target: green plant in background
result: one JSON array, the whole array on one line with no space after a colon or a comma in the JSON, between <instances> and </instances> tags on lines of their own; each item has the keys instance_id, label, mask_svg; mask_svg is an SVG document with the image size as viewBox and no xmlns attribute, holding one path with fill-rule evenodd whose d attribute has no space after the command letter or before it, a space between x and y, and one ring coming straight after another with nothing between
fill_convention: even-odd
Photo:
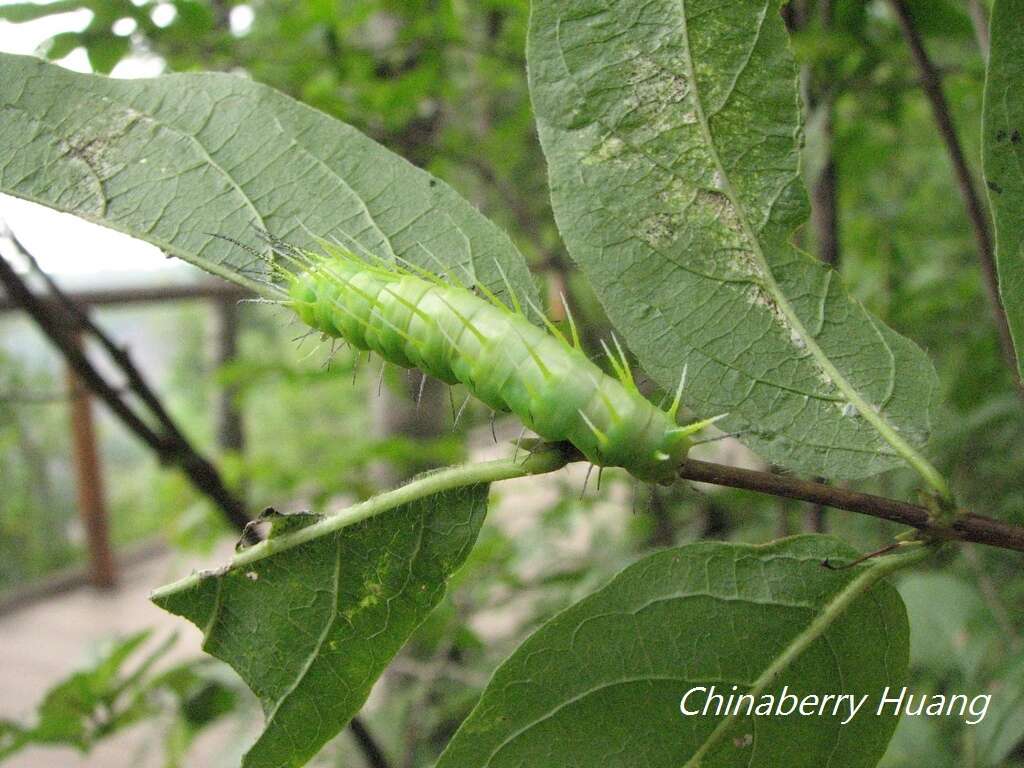
<instances>
[{"instance_id":1,"label":"green plant in background","mask_svg":"<svg viewBox=\"0 0 1024 768\"><path fill-rule=\"evenodd\" d=\"M175 756L184 752L201 731L238 706L239 692L217 678L216 666L206 661L180 663L155 673L153 669L171 649L176 638L171 636L140 656L140 651L150 638L150 632L141 632L111 642L91 665L71 675L47 692L38 707L34 724L26 726L7 721L0 722L0 759L13 755L30 745L55 745L70 746L87 753L97 742L146 718L171 714L171 724L167 731L169 767L181 764Z\"/></svg>"},{"instance_id":2,"label":"green plant in background","mask_svg":"<svg viewBox=\"0 0 1024 768\"><path fill-rule=\"evenodd\" d=\"M876 691L902 682L909 664L922 689L1005 685L1004 708L979 728L906 719L885 761L892 766L958 755L980 766L1015 761L1020 711L1017 618L1000 607L1020 594L1015 561L976 552L939 574L912 575L900 584L912 618L884 577L927 556L936 534L968 537L963 507L1020 519L1020 407L993 333L974 322L951 344L941 318L962 305L982 307L982 293L965 274L963 225L945 214L952 191L930 148L898 146L927 116L897 65L898 29L876 4L836 3L829 27L806 26L796 34L812 135L823 103L835 107L831 139L845 203L843 268L853 289L794 243L812 244L801 164L813 168L815 146L803 150L798 75L777 3L656 2L641 4L535 0L528 29L524 3L441 4L428 14L415 3L304 4L298 11L259 5L248 33L230 32L230 8L177 2L178 17L164 28L148 23L153 6L128 4L120 12L139 19L141 38L176 68L246 66L254 76L352 123L446 178L506 223L542 269L565 269L546 211L535 184L544 167L532 144L518 56L525 43L533 111L550 182L552 209L566 249L643 371L671 396L684 369L690 373L682 401L699 418L728 412L724 426L778 467L837 480L882 476L863 485L897 497L919 489L927 500L926 534L865 565L827 572L822 560L852 561L857 553L837 537L804 536L762 545L693 543L642 557L601 589L579 573L549 573L570 585L551 602L563 608L574 589L591 593L544 624L502 664L466 718L478 682L421 745L406 744L406 754L448 765L740 765L756 759L786 765L874 765L883 757L898 718L863 716L810 728L795 719L680 718L679 695L703 680L756 693L780 688ZM153 241L169 253L259 292L266 290L247 253L207 233L225 234L270 260L256 227L305 249L332 237L375 259L437 274L457 273L487 291L509 290L539 302L520 247L444 181L409 164L358 131L253 81L207 73L126 82L74 75L30 59L3 57L0 189ZM342 729L402 645L429 656L431 630L490 670L446 589L473 555L482 535L492 577L516 586L522 552L481 532L490 482L558 470L573 456L561 447L542 446L528 457L443 469L332 515L269 515L270 538L238 554L223 572L194 576L157 590L157 603L204 628L206 650L234 667L263 703L268 721L245 766L302 765ZM1004 301L1016 330L1015 257L1021 200L1015 131L1019 0L998 0L994 13L984 135ZM912 4L921 31L966 63L954 89L977 99L979 68L967 16L950 3ZM673 544L680 507L756 543L770 537L762 521L738 524L735 497L671 504L654 494L649 505L669 531L656 544ZM865 544L889 537L845 518L835 530ZM645 547L624 534L602 577ZM955 664L927 643L954 629ZM893 328L925 343L941 360L941 378L921 348ZM307 411L315 422L333 409L329 397ZM293 468L274 485L295 488L304 475ZM964 608L960 616L933 614L946 601ZM897 157L899 185L879 179ZM270 41L284 41L273 61L260 51ZM466 157L467 136L481 139L480 151ZM972 658L976 648L992 649L992 661ZM933 737L957 746L928 751ZM359 442L341 461L367 452ZM532 613L539 625L553 606Z\"/></svg>"},{"instance_id":3,"label":"green plant in background","mask_svg":"<svg viewBox=\"0 0 1024 768\"><path fill-rule=\"evenodd\" d=\"M7 458L4 462L4 492L0 498L0 588L5 588L27 577L37 577L72 560L74 547L68 536L72 522L69 505L65 501L72 490L61 482L46 448L60 432L60 422L45 407L49 398L59 397L58 384L44 372L27 370L18 364L13 356L0 350L0 451ZM32 408L37 418L26 418L25 408Z\"/></svg>"}]
</instances>

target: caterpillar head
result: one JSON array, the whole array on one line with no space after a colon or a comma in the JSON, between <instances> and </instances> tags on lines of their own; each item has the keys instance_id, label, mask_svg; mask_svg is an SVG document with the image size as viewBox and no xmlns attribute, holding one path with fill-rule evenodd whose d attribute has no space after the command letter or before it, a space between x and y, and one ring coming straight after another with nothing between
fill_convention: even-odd
<instances>
[{"instance_id":1,"label":"caterpillar head","mask_svg":"<svg viewBox=\"0 0 1024 768\"><path fill-rule=\"evenodd\" d=\"M661 484L670 484L676 479L678 468L686 457L692 444L686 427L680 427L666 430L656 448L646 459L636 463L630 470L632 474L640 479Z\"/></svg>"},{"instance_id":2,"label":"caterpillar head","mask_svg":"<svg viewBox=\"0 0 1024 768\"><path fill-rule=\"evenodd\" d=\"M683 426L675 426L665 430L658 446L651 457L630 470L636 477L658 483L670 484L676 479L678 468L686 458L690 449L694 444L690 437L726 416L726 413L715 417Z\"/></svg>"}]
</instances>

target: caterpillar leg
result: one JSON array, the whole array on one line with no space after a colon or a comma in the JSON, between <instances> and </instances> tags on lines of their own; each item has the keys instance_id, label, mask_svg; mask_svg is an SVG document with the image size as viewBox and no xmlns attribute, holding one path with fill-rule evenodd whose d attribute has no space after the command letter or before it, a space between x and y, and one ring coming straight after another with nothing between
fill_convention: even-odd
<instances>
[{"instance_id":1,"label":"caterpillar leg","mask_svg":"<svg viewBox=\"0 0 1024 768\"><path fill-rule=\"evenodd\" d=\"M515 462L523 440L527 427L524 425L515 444L515 449L513 454L512 461Z\"/></svg>"},{"instance_id":2,"label":"caterpillar leg","mask_svg":"<svg viewBox=\"0 0 1024 768\"><path fill-rule=\"evenodd\" d=\"M454 415L453 426L453 432L457 427L458 423L471 398L471 394L467 394L461 405L458 410Z\"/></svg>"},{"instance_id":3,"label":"caterpillar leg","mask_svg":"<svg viewBox=\"0 0 1024 768\"><path fill-rule=\"evenodd\" d=\"M587 487L587 486L595 465L591 463L588 467L581 490L579 497L579 501L584 499Z\"/></svg>"}]
</instances>

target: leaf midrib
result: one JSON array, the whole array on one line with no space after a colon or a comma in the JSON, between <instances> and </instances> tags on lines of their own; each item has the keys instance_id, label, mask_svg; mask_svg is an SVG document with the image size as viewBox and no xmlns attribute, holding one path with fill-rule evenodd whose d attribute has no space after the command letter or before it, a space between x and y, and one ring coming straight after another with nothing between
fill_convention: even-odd
<instances>
[{"instance_id":1,"label":"leaf midrib","mask_svg":"<svg viewBox=\"0 0 1024 768\"><path fill-rule=\"evenodd\" d=\"M883 439L941 495L948 498L950 493L944 479L926 459L897 433L895 427L875 411L829 359L815 339L807 330L777 283L759 240L752 228L746 210L740 203L720 156L705 112L692 55L686 5L687 0L677 0L680 13L681 30L684 38L684 59L690 81L696 118L705 144L721 180L721 192L727 196L734 208L739 222L762 271L760 278L754 279L773 299L821 370L848 399L868 423L872 425ZM764 20L773 0L765 0L758 31L752 46L756 47L759 41Z\"/></svg>"}]
</instances>

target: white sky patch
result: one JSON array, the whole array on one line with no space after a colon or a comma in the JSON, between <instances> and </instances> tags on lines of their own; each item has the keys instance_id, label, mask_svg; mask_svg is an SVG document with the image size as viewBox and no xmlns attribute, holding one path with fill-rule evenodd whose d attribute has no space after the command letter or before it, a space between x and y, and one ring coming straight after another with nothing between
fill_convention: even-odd
<instances>
[{"instance_id":1,"label":"white sky patch","mask_svg":"<svg viewBox=\"0 0 1024 768\"><path fill-rule=\"evenodd\" d=\"M156 247L76 217L6 195L0 195L0 216L39 260L43 268L56 274L92 275L100 285L104 282L103 273L151 271L180 267L182 262L166 259ZM91 11L77 11L17 24L0 20L0 51L26 55L38 54L40 47L51 37L62 32L84 30L93 17ZM154 77L165 69L160 57L132 55L124 59L115 68L111 76L122 78ZM56 64L80 72L91 72L85 50L79 48ZM14 0L0 0L0 5L10 5ZM165 5L173 12L174 7L163 3L157 10Z\"/></svg>"},{"instance_id":2,"label":"white sky patch","mask_svg":"<svg viewBox=\"0 0 1024 768\"><path fill-rule=\"evenodd\" d=\"M93 224L70 214L57 212L40 205L5 195L0 195L0 215L18 238L37 259L45 270L69 274L83 274L122 270L135 271L163 269L174 265L154 246L134 239L116 231Z\"/></svg>"},{"instance_id":3,"label":"white sky patch","mask_svg":"<svg viewBox=\"0 0 1024 768\"><path fill-rule=\"evenodd\" d=\"M239 5L232 8L230 12L229 19L230 28L233 35L240 37L246 35L251 29L255 16L253 9L247 5Z\"/></svg>"},{"instance_id":4,"label":"white sky patch","mask_svg":"<svg viewBox=\"0 0 1024 768\"><path fill-rule=\"evenodd\" d=\"M152 10L150 17L155 25L162 28L168 26L173 22L177 15L177 9L169 3L161 3Z\"/></svg>"},{"instance_id":5,"label":"white sky patch","mask_svg":"<svg viewBox=\"0 0 1024 768\"><path fill-rule=\"evenodd\" d=\"M123 17L114 22L112 30L115 35L125 37L129 36L137 30L138 25L135 19L130 17Z\"/></svg>"}]
</instances>

